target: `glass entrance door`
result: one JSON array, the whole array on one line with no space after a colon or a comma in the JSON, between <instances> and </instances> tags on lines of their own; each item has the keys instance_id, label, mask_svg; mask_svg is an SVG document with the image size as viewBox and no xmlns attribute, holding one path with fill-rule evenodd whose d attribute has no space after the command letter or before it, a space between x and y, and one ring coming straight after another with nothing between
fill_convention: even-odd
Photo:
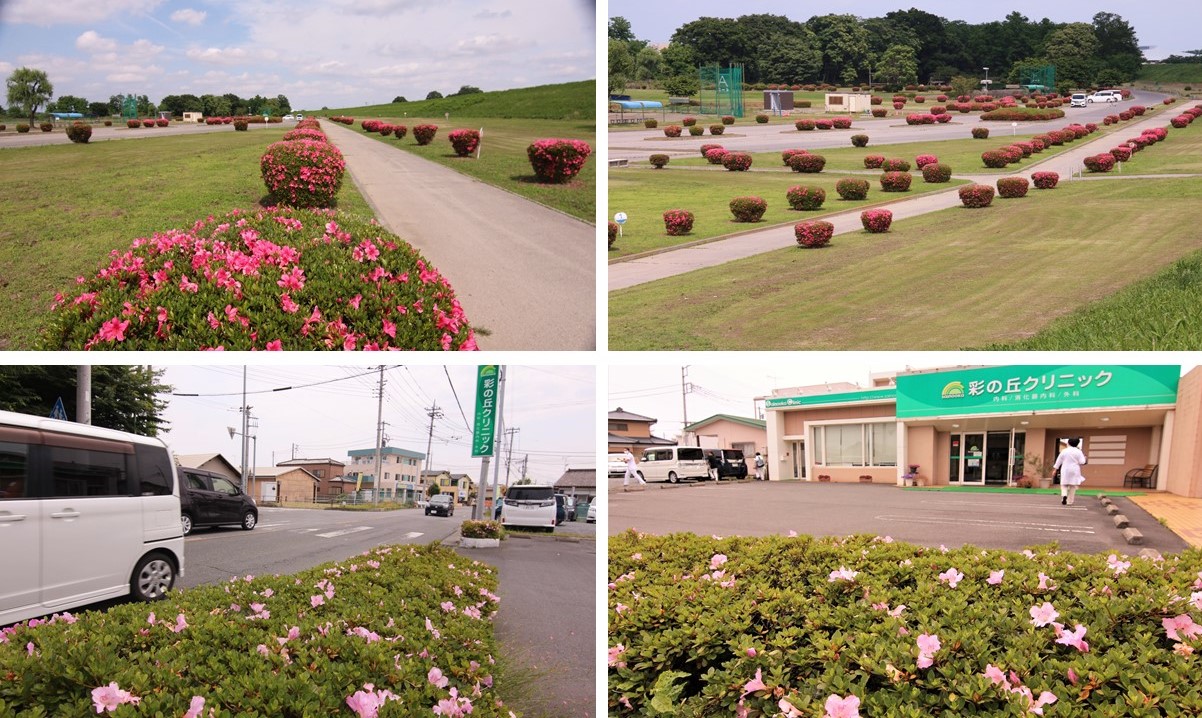
<instances>
[{"instance_id":1,"label":"glass entrance door","mask_svg":"<svg viewBox=\"0 0 1202 718\"><path fill-rule=\"evenodd\" d=\"M796 441L791 442L792 464L793 479L804 479L806 474L805 445L804 441Z\"/></svg>"},{"instance_id":2,"label":"glass entrance door","mask_svg":"<svg viewBox=\"0 0 1202 718\"><path fill-rule=\"evenodd\" d=\"M963 464L961 472L961 485L984 485L984 468L983 464L985 444L985 433L968 433L963 435Z\"/></svg>"},{"instance_id":3,"label":"glass entrance door","mask_svg":"<svg viewBox=\"0 0 1202 718\"><path fill-rule=\"evenodd\" d=\"M1015 476L1022 473L1025 444L1025 432L1008 430L976 433L951 434L950 470L949 479L952 484L969 485L990 485L1005 486L1010 484Z\"/></svg>"}]
</instances>

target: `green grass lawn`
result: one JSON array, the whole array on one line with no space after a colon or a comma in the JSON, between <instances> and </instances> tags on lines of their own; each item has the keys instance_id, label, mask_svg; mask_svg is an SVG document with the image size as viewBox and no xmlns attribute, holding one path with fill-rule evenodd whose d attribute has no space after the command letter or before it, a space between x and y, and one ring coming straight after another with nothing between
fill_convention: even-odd
<instances>
[{"instance_id":1,"label":"green grass lawn","mask_svg":"<svg viewBox=\"0 0 1202 718\"><path fill-rule=\"evenodd\" d=\"M485 118L595 120L596 96L596 81L583 81L456 96L433 100L416 100L408 102L346 108L310 110L310 114L322 116L333 115L345 115L353 117L399 117L406 113L411 117L442 117L449 112L452 118Z\"/></svg>"},{"instance_id":2,"label":"green grass lawn","mask_svg":"<svg viewBox=\"0 0 1202 718\"><path fill-rule=\"evenodd\" d=\"M400 148L526 198L561 211L591 223L596 222L596 131L593 121L563 120L479 118L471 119L451 117L449 122L442 118L419 118L412 114L381 117L389 123L406 125L410 130L402 140L366 132L362 129L359 115L350 114L355 118L354 130L385 144ZM565 184L546 184L537 181L527 155L527 147L534 141L543 138L565 138L586 140L595 150L575 179ZM480 159L456 157L447 137L450 131L458 128L484 129ZM436 124L439 129L432 143L425 146L418 145L413 136L413 127L419 124Z\"/></svg>"},{"instance_id":3,"label":"green grass lawn","mask_svg":"<svg viewBox=\"0 0 1202 718\"><path fill-rule=\"evenodd\" d=\"M1168 128L1169 137L1167 141L1157 143L1134 154L1131 161L1125 165L1124 172L1143 174L1189 174L1202 173L1202 121L1196 121L1183 129Z\"/></svg>"},{"instance_id":4,"label":"green grass lawn","mask_svg":"<svg viewBox=\"0 0 1202 718\"><path fill-rule=\"evenodd\" d=\"M267 145L279 139L287 128L276 126L245 132L226 132L144 138L134 140L7 149L0 151L0 173L7 187L0 200L0 302L7 308L0 316L0 350L31 349L56 292L72 286L77 276L93 274L112 250L126 251L134 239L169 229L190 227L195 221L237 208L254 209L266 197L258 161ZM347 177L338 198L338 209L370 217L374 215Z\"/></svg>"},{"instance_id":5,"label":"green grass lawn","mask_svg":"<svg viewBox=\"0 0 1202 718\"><path fill-rule=\"evenodd\" d=\"M861 207L946 189L956 183L928 184L916 177L907 193L886 193L881 190L875 176L869 177L870 189L867 198L861 201L841 200L834 188L841 175L828 173L806 174L786 170L782 172L732 172L719 168L715 170L672 170L674 160L665 169L656 170L639 167L609 171L609 195L610 213L625 211L630 219L623 227L623 235L608 252L612 258L737 232L759 229L782 223L795 223ZM754 224L735 222L729 208L731 198L750 195L762 197L768 202L768 209L762 221ZM786 198L787 189L797 185L821 187L826 193L825 204L817 211L798 211L791 209ZM662 217L663 211L674 208L687 209L696 215L693 230L686 236L666 236Z\"/></svg>"},{"instance_id":6,"label":"green grass lawn","mask_svg":"<svg viewBox=\"0 0 1202 718\"><path fill-rule=\"evenodd\" d=\"M1033 191L1026 199L996 200L991 208L976 210L957 208L895 223L887 235L852 234L836 236L829 248L806 251L795 246L609 294L611 350L695 350L790 349L796 350L959 349L1027 338L1086 305L1105 298L1202 249L1202 236L1184 219L1193 216L1202 197L1202 179L1143 179L1134 181L1064 182L1055 191ZM1038 347L1049 350L1166 348L1163 341L1128 335L1126 327L1095 326L1080 330L1093 336L1090 347L1081 346L1080 335ZM1202 326L1179 327L1157 310L1144 309L1142 322L1158 324L1181 346L1196 349L1202 342ZM1196 317L1199 289L1191 302L1172 306ZM1102 207L1108 220L1100 228L1095 218ZM1126 306L1130 314L1139 314L1137 301ZM1202 266L1190 277L1197 286Z\"/></svg>"}]
</instances>

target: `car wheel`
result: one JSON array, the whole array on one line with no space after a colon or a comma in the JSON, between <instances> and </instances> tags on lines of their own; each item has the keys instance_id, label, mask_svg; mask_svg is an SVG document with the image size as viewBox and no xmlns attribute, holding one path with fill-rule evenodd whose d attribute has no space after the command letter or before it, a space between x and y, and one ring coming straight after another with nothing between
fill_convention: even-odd
<instances>
[{"instance_id":1,"label":"car wheel","mask_svg":"<svg viewBox=\"0 0 1202 718\"><path fill-rule=\"evenodd\" d=\"M181 523L183 535L186 536L190 534L194 527L192 517L188 514L181 514Z\"/></svg>"},{"instance_id":2,"label":"car wheel","mask_svg":"<svg viewBox=\"0 0 1202 718\"><path fill-rule=\"evenodd\" d=\"M176 577L176 569L172 562L163 554L153 553L141 558L133 571L130 584L131 594L135 599L142 601L154 601L163 599L167 591L173 587Z\"/></svg>"},{"instance_id":3,"label":"car wheel","mask_svg":"<svg viewBox=\"0 0 1202 718\"><path fill-rule=\"evenodd\" d=\"M668 477L668 482L675 485L678 481L678 475L674 472L669 472Z\"/></svg>"},{"instance_id":4,"label":"car wheel","mask_svg":"<svg viewBox=\"0 0 1202 718\"><path fill-rule=\"evenodd\" d=\"M243 514L241 522L241 528L244 530L253 530L257 524L257 517L255 513L251 511L248 511Z\"/></svg>"}]
</instances>

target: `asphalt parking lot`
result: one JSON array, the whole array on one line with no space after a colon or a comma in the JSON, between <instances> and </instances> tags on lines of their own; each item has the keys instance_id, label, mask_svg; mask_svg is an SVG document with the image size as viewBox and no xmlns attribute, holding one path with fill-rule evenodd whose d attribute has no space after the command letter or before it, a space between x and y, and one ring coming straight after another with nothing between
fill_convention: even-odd
<instances>
[{"instance_id":1,"label":"asphalt parking lot","mask_svg":"<svg viewBox=\"0 0 1202 718\"><path fill-rule=\"evenodd\" d=\"M622 492L620 479L609 497L609 534L631 529L657 534L688 532L705 535L763 535L796 533L818 535L876 534L931 547L969 545L1018 551L1028 546L1057 542L1061 549L1085 553L1136 553L1150 547L1163 554L1180 552L1188 547L1183 540L1129 500L1118 496L1112 500L1144 536L1143 545L1128 545L1096 497L1079 496L1074 506L1061 506L1059 495L949 492L901 490L895 486L797 482L696 483L676 485L650 484L642 491Z\"/></svg>"}]
</instances>

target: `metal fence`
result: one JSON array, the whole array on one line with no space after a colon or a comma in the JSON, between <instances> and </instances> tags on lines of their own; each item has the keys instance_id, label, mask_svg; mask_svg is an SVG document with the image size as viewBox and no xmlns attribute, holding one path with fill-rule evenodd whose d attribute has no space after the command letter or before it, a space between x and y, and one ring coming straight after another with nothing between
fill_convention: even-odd
<instances>
[{"instance_id":1,"label":"metal fence","mask_svg":"<svg viewBox=\"0 0 1202 718\"><path fill-rule=\"evenodd\" d=\"M739 117L744 117L743 89L743 66L739 63L723 69L716 65L699 68L700 93L700 114L728 115Z\"/></svg>"}]
</instances>

